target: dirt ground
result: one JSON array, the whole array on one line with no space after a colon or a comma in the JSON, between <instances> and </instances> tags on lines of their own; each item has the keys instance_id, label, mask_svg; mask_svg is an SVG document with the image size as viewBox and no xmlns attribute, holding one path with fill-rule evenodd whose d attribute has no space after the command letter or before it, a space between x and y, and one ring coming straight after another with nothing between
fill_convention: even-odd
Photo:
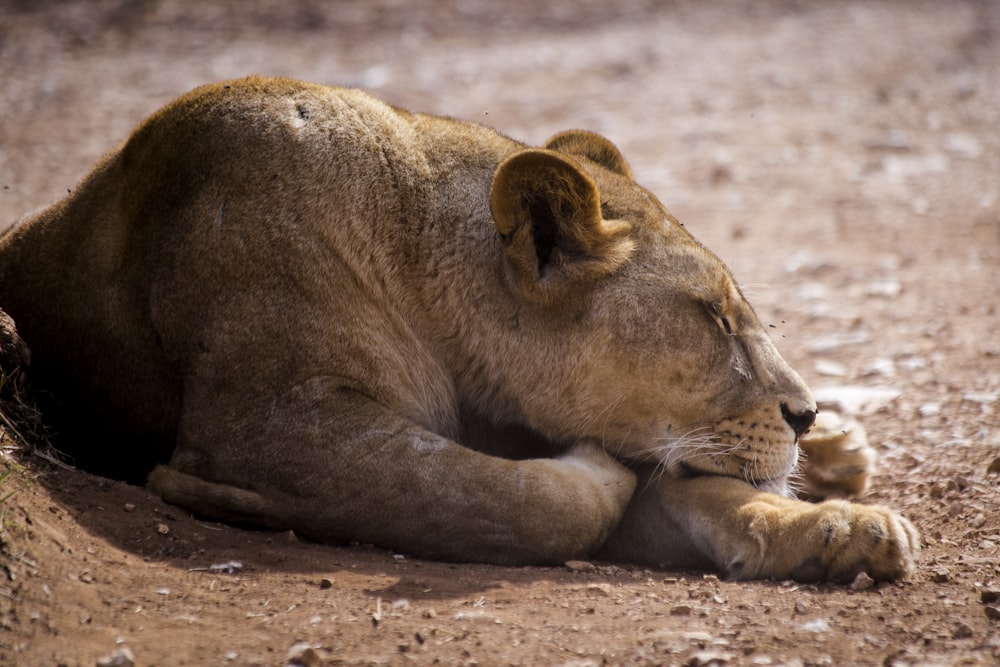
<instances>
[{"instance_id":1,"label":"dirt ground","mask_svg":"<svg viewBox=\"0 0 1000 667\"><path fill-rule=\"evenodd\" d=\"M1000 653L1000 517L1000 453L1000 3L947 0L695 2L528 1L270 0L203 2L172 0L66 2L0 0L0 227L63 194L141 118L199 83L257 72L364 87L397 105L484 122L520 139L540 143L557 130L580 127L603 132L620 146L638 175L694 233L731 265L784 354L822 398L859 417L880 454L879 478L863 500L902 510L924 534L925 548L913 581L865 590L782 582L730 583L702 573L595 564L573 568L511 568L430 563L369 547L333 548L300 541L294 535L244 531L197 520L133 486L59 468L3 439L0 472L21 461L0 484L0 665L91 665L127 648L141 666L298 664L627 665L997 665Z\"/></svg>"}]
</instances>

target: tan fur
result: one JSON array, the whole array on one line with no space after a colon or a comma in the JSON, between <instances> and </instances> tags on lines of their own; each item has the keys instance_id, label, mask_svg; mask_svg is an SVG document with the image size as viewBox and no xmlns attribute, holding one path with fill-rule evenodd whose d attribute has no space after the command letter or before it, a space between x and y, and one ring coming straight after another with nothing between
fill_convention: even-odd
<instances>
[{"instance_id":1,"label":"tan fur","mask_svg":"<svg viewBox=\"0 0 1000 667\"><path fill-rule=\"evenodd\" d=\"M251 78L197 88L149 118L65 199L26 219L0 240L0 300L33 350L36 382L60 398L69 433L100 429L100 444L75 453L94 467L155 468L148 483L162 497L211 518L294 530L321 541L360 540L427 557L506 563L559 562L604 550L615 558L721 567L735 576L837 577L857 566L889 578L907 573L916 549L915 534L906 521L875 507L807 505L757 489L783 492L797 457L796 436L812 422L816 404L798 376L783 362L727 269L637 183L616 147L598 135L575 131L557 135L544 148L530 148L482 126L393 109L361 92L277 79ZM855 536L858 522L882 526L883 543ZM835 546L807 537L829 523L836 531ZM759 551L731 564L751 538Z\"/></svg>"}]
</instances>

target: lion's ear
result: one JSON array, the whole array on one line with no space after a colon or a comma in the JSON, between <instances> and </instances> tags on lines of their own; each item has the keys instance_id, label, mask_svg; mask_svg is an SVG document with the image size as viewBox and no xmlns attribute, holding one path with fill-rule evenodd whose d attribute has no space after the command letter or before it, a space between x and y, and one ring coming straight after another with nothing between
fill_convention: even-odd
<instances>
[{"instance_id":1,"label":"lion's ear","mask_svg":"<svg viewBox=\"0 0 1000 667\"><path fill-rule=\"evenodd\" d=\"M545 144L545 148L569 155L584 157L612 171L631 179L633 175L630 167L616 146L610 141L601 135L592 132L581 130L571 130L559 133L550 138Z\"/></svg>"},{"instance_id":2,"label":"lion's ear","mask_svg":"<svg viewBox=\"0 0 1000 667\"><path fill-rule=\"evenodd\" d=\"M490 198L491 211L504 246L506 256L522 285L539 294L552 294L561 285L604 275L616 269L630 257L634 248L630 223L618 220L607 221L602 218L600 196L596 183L571 157L546 149L526 149L508 158L497 169L494 175Z\"/></svg>"}]
</instances>

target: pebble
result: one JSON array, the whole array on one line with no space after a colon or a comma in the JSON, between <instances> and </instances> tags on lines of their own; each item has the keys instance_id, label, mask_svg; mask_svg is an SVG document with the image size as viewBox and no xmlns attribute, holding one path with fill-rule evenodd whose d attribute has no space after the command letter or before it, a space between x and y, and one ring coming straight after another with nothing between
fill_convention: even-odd
<instances>
[{"instance_id":1,"label":"pebble","mask_svg":"<svg viewBox=\"0 0 1000 667\"><path fill-rule=\"evenodd\" d=\"M829 623L826 619L819 618L805 623L801 626L803 630L816 633L823 633L828 632L832 629Z\"/></svg>"},{"instance_id":2,"label":"pebble","mask_svg":"<svg viewBox=\"0 0 1000 667\"><path fill-rule=\"evenodd\" d=\"M726 652L706 650L707 651L699 651L691 655L685 664L692 667L697 666L727 664L735 658L735 654Z\"/></svg>"},{"instance_id":3,"label":"pebble","mask_svg":"<svg viewBox=\"0 0 1000 667\"><path fill-rule=\"evenodd\" d=\"M959 623L953 632L952 636L956 639L963 639L968 638L973 636L973 630L968 624L964 623Z\"/></svg>"},{"instance_id":4,"label":"pebble","mask_svg":"<svg viewBox=\"0 0 1000 667\"><path fill-rule=\"evenodd\" d=\"M988 619L993 620L1000 620L1000 607L996 606L988 605L983 608Z\"/></svg>"},{"instance_id":5,"label":"pebble","mask_svg":"<svg viewBox=\"0 0 1000 667\"><path fill-rule=\"evenodd\" d=\"M586 590L589 592L594 592L610 597L612 594L612 588L610 584L604 583L595 583L587 586Z\"/></svg>"},{"instance_id":6,"label":"pebble","mask_svg":"<svg viewBox=\"0 0 1000 667\"><path fill-rule=\"evenodd\" d=\"M1000 457L997 457L990 463L987 469L987 474L1000 474Z\"/></svg>"},{"instance_id":7,"label":"pebble","mask_svg":"<svg viewBox=\"0 0 1000 667\"><path fill-rule=\"evenodd\" d=\"M980 593L980 598L982 602L987 604L996 602L1000 601L1000 590L987 589L983 589Z\"/></svg>"},{"instance_id":8,"label":"pebble","mask_svg":"<svg viewBox=\"0 0 1000 667\"><path fill-rule=\"evenodd\" d=\"M942 406L938 403L928 403L918 407L918 412L921 417L931 417L940 415L942 411Z\"/></svg>"},{"instance_id":9,"label":"pebble","mask_svg":"<svg viewBox=\"0 0 1000 667\"><path fill-rule=\"evenodd\" d=\"M934 583L947 583L951 578L950 570L944 567L937 567L931 573L930 580Z\"/></svg>"},{"instance_id":10,"label":"pebble","mask_svg":"<svg viewBox=\"0 0 1000 667\"><path fill-rule=\"evenodd\" d=\"M814 367L818 375L821 375L835 377L845 377L848 373L848 368L843 364L828 360L820 359L815 362Z\"/></svg>"},{"instance_id":11,"label":"pebble","mask_svg":"<svg viewBox=\"0 0 1000 667\"><path fill-rule=\"evenodd\" d=\"M850 586L852 590L861 591L869 590L875 586L875 582L873 578L865 572L860 572L856 577Z\"/></svg>"},{"instance_id":12,"label":"pebble","mask_svg":"<svg viewBox=\"0 0 1000 667\"><path fill-rule=\"evenodd\" d=\"M135 659L131 650L127 647L121 647L111 654L102 658L96 659L96 667L134 667L135 663Z\"/></svg>"},{"instance_id":13,"label":"pebble","mask_svg":"<svg viewBox=\"0 0 1000 667\"><path fill-rule=\"evenodd\" d=\"M136 507L137 506L133 503L128 502L124 504L124 511L130 513L134 511Z\"/></svg>"},{"instance_id":14,"label":"pebble","mask_svg":"<svg viewBox=\"0 0 1000 667\"><path fill-rule=\"evenodd\" d=\"M170 531L169 527L165 523L161 523L157 525L157 532L162 535L167 535Z\"/></svg>"},{"instance_id":15,"label":"pebble","mask_svg":"<svg viewBox=\"0 0 1000 667\"><path fill-rule=\"evenodd\" d=\"M870 336L865 332L843 332L829 334L815 339L807 345L807 351L819 354L831 352L847 346L862 344L869 342Z\"/></svg>"},{"instance_id":16,"label":"pebble","mask_svg":"<svg viewBox=\"0 0 1000 667\"><path fill-rule=\"evenodd\" d=\"M692 607L685 605L679 605L671 608L669 612L671 616L687 616L691 615L692 611Z\"/></svg>"},{"instance_id":17,"label":"pebble","mask_svg":"<svg viewBox=\"0 0 1000 667\"><path fill-rule=\"evenodd\" d=\"M595 570L596 568L594 564L586 561L574 560L566 561L564 565L568 570L575 572L589 572Z\"/></svg>"},{"instance_id":18,"label":"pebble","mask_svg":"<svg viewBox=\"0 0 1000 667\"><path fill-rule=\"evenodd\" d=\"M296 642L289 650L286 662L286 667L319 667L321 664L321 660L315 649L305 642Z\"/></svg>"}]
</instances>

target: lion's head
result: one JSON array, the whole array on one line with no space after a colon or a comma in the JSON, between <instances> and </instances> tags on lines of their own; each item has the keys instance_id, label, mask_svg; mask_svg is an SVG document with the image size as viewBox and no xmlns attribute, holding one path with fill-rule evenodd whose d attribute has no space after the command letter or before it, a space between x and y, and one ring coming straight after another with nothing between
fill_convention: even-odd
<instances>
[{"instance_id":1,"label":"lion's head","mask_svg":"<svg viewBox=\"0 0 1000 667\"><path fill-rule=\"evenodd\" d=\"M784 362L726 266L686 230L653 195L635 183L628 165L614 146L598 135L573 131L554 136L543 149L527 149L510 156L495 172L490 203L505 253L507 283L525 305L519 313L520 340L547 348L548 357L561 360L546 367L518 368L511 384L528 388L521 405L533 426L553 439L596 438L618 457L652 462L678 474L715 474L741 478L762 487L784 490L785 481L797 460L796 439L813 424L817 405L800 377Z\"/></svg>"}]
</instances>

